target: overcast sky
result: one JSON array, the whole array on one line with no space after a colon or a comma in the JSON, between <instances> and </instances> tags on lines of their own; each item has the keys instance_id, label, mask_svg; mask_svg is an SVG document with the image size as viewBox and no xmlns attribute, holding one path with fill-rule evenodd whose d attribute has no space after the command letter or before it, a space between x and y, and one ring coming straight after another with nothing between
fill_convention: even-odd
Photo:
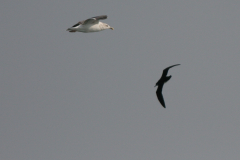
<instances>
[{"instance_id":1,"label":"overcast sky","mask_svg":"<svg viewBox=\"0 0 240 160\"><path fill-rule=\"evenodd\" d=\"M224 160L228 159L239 160L240 154L240 58L240 1L234 0L151 0L143 1L131 0L127 1L99 0L61 0L57 1L39 0L9 0L1 3L0 8L1 19L0 24L0 76L0 160L7 160ZM106 14L109 18L103 21L115 29L92 33L70 33L65 30L80 21L91 17ZM170 69L167 75L172 75L171 80L163 86L163 95L165 100L166 110L161 106L157 99L154 86L165 68L178 63L182 65Z\"/></svg>"}]
</instances>

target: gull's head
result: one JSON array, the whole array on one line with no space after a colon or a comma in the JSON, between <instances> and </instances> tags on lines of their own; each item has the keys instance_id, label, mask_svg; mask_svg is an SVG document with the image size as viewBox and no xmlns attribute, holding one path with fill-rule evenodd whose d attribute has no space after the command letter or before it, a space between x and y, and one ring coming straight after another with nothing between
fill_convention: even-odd
<instances>
[{"instance_id":1,"label":"gull's head","mask_svg":"<svg viewBox=\"0 0 240 160\"><path fill-rule=\"evenodd\" d=\"M105 29L109 29L114 30L114 28L105 23L104 22L104 27Z\"/></svg>"}]
</instances>

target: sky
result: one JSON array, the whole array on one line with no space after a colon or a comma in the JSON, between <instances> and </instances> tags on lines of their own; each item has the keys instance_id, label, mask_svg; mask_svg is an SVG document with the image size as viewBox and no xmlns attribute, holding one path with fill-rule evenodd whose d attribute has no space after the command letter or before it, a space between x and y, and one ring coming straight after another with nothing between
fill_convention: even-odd
<instances>
[{"instance_id":1,"label":"sky","mask_svg":"<svg viewBox=\"0 0 240 160\"><path fill-rule=\"evenodd\" d=\"M0 6L1 21L0 38L0 89L0 160L7 160L160 160L217 160L224 159L238 160L240 156L239 150L240 146L240 87L239 83L240 75L240 34L239 29L240 1L234 0L229 1L221 0L160 0L131 0L127 1L107 0L92 0L82 1L76 0L62 1L11 0L2 2ZM80 21L99 15L108 15L108 19L102 21L115 29L93 33L70 33L65 30ZM173 76L164 86L163 93L166 109L161 106L156 96L156 84L165 68L175 64L182 64L169 70L168 74Z\"/></svg>"}]
</instances>

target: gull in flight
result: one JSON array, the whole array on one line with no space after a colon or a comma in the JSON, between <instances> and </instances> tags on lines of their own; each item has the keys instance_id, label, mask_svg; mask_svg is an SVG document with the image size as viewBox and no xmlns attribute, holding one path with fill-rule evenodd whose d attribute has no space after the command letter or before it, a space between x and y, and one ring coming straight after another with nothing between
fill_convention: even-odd
<instances>
[{"instance_id":1,"label":"gull in flight","mask_svg":"<svg viewBox=\"0 0 240 160\"><path fill-rule=\"evenodd\" d=\"M72 32L82 32L86 33L91 32L98 32L106 29L110 29L113 30L114 28L109 26L108 24L98 21L101 20L107 19L107 15L100 15L102 16L98 16L87 19L83 21L78 22L78 23L67 29L67 31Z\"/></svg>"}]
</instances>

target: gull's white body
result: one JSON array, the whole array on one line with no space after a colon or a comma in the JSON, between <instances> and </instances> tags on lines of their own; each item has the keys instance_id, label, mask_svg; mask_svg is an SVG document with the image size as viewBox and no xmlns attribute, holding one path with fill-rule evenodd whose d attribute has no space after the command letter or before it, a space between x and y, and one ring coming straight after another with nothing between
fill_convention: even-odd
<instances>
[{"instance_id":1,"label":"gull's white body","mask_svg":"<svg viewBox=\"0 0 240 160\"><path fill-rule=\"evenodd\" d=\"M94 24L80 25L77 29L76 27L76 32L82 32L86 33L91 32L98 32L104 30L106 29L104 28L106 28L104 24L106 23L98 22L100 23Z\"/></svg>"}]
</instances>

